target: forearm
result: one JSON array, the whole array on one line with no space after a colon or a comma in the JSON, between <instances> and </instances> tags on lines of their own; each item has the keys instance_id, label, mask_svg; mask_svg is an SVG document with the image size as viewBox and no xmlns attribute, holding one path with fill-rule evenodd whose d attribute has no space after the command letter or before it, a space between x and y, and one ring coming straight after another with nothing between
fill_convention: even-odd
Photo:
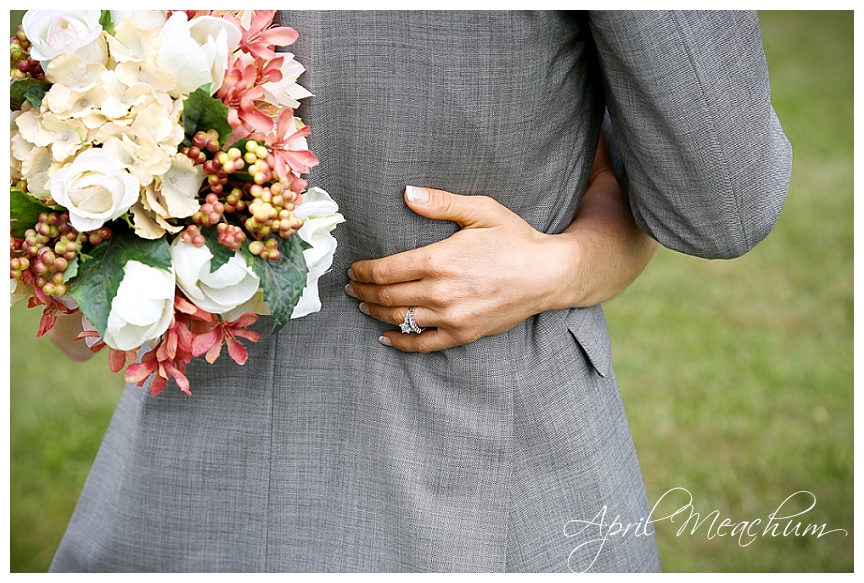
<instances>
[{"instance_id":1,"label":"forearm","mask_svg":"<svg viewBox=\"0 0 864 583\"><path fill-rule=\"evenodd\" d=\"M595 305L613 298L629 286L641 273L659 247L658 243L641 231L634 220L628 201L619 186L614 174L605 144L602 138L578 215L566 230L551 238L560 250L550 256L558 259L557 294L553 294L556 303L553 308L584 307Z\"/></svg>"}]
</instances>

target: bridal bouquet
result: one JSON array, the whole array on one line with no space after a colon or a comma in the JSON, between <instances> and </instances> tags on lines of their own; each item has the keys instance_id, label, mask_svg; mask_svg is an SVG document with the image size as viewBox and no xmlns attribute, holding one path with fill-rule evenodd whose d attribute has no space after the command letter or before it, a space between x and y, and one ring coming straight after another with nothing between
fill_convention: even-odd
<instances>
[{"instance_id":1,"label":"bridal bouquet","mask_svg":"<svg viewBox=\"0 0 864 583\"><path fill-rule=\"evenodd\" d=\"M29 306L44 308L37 337L51 329L59 313L82 312L85 331L80 335L95 351L108 346L110 368L142 386L151 377L151 392L158 395L171 377L185 393L192 394L184 370L194 356L214 363L225 345L231 358L242 365L248 353L238 338L257 342L259 333L247 328L262 314L271 314L273 334L290 320L321 309L316 280L330 267L337 242L330 233L343 219L330 195L300 177L318 162L305 143L310 129L292 112L309 93L295 82L304 69L290 54L275 51L296 41L297 31L273 24L274 11L84 11L28 11L10 47L11 101L10 270L13 298L29 298Z\"/></svg>"}]
</instances>

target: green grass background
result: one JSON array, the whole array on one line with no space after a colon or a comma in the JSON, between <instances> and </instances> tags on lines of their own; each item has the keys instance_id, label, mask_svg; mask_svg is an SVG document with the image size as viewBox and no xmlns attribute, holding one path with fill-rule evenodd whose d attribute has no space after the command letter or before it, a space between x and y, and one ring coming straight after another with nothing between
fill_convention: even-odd
<instances>
[{"instance_id":1,"label":"green grass background","mask_svg":"<svg viewBox=\"0 0 864 583\"><path fill-rule=\"evenodd\" d=\"M664 571L847 572L853 567L853 12L761 12L760 17L773 87L773 102L796 153L787 205L774 232L748 256L732 261L705 261L662 250L634 286L606 306L614 345L614 362L652 504L670 488L686 488L703 517L714 510L734 523L759 518L764 522L786 497L802 489L816 495L816 506L795 520L849 531L823 536L761 536L744 548L731 536L709 538L707 523L694 533L677 534L681 522L656 524ZM45 571L62 535L121 390L122 380L108 372L104 354L85 364L69 363L48 340L33 339L40 314L19 304L10 311L10 567L13 572Z\"/></svg>"}]
</instances>

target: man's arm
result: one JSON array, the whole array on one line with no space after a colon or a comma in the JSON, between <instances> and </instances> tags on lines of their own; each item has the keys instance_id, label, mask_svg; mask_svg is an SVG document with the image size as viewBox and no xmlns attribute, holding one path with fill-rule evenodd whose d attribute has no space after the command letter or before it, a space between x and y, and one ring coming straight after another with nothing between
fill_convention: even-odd
<instances>
[{"instance_id":1,"label":"man's arm","mask_svg":"<svg viewBox=\"0 0 864 583\"><path fill-rule=\"evenodd\" d=\"M678 251L707 258L728 258L742 255L767 236L779 217L787 190L791 167L791 149L771 105L768 74L757 16L753 12L663 11L637 12L617 11L590 13L590 23L597 49L608 107L619 141L625 174L620 178L639 226L664 245Z\"/></svg>"}]
</instances>

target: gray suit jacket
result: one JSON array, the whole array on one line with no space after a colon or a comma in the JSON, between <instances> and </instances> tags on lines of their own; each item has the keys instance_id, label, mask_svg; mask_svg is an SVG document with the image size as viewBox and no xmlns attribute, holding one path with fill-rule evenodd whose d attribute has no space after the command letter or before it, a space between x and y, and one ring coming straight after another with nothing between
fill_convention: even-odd
<instances>
[{"instance_id":1,"label":"gray suit jacket","mask_svg":"<svg viewBox=\"0 0 864 583\"><path fill-rule=\"evenodd\" d=\"M495 197L541 231L563 231L577 212L607 106L619 140L625 184L638 224L670 248L711 258L743 254L767 234L780 212L789 175L791 152L770 105L768 76L754 13L316 12L281 15L301 36L292 49L308 70L300 80L314 93L299 112L312 128L311 146L322 161L309 178L336 198L347 221L335 233L340 243L333 271L320 281L324 309L253 345L244 368L229 361L189 367L194 397L169 389L153 399L145 389L127 386L52 567L56 570L343 571L655 570L659 566L651 528L622 530L647 518L650 510L611 365L608 333L601 307L543 313L500 335L434 354L403 354L376 342L385 325L362 314L343 291L349 264L430 244L454 233L455 226L418 217L402 203L406 183ZM608 533L615 518L623 529Z\"/></svg>"}]
</instances>

